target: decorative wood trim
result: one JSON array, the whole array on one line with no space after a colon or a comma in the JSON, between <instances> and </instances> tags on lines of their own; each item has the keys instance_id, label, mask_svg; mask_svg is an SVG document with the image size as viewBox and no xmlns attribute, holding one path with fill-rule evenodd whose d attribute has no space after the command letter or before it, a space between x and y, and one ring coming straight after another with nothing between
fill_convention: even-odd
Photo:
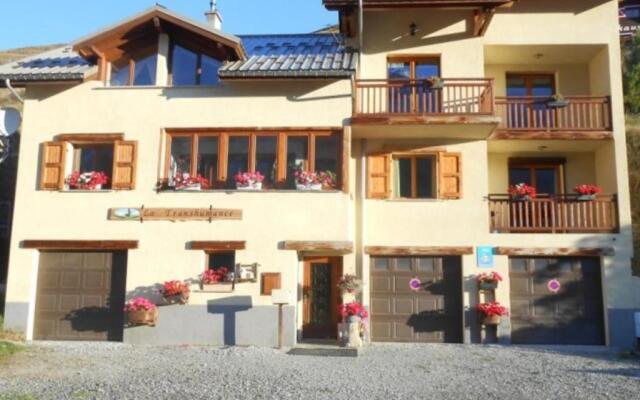
<instances>
[{"instance_id":1,"label":"decorative wood trim","mask_svg":"<svg viewBox=\"0 0 640 400\"><path fill-rule=\"evenodd\" d=\"M591 256L595 257L604 256L611 256L615 254L614 248L552 248L554 247L546 248L531 248L509 247L495 247L495 254L499 255L516 256Z\"/></svg>"},{"instance_id":2,"label":"decorative wood trim","mask_svg":"<svg viewBox=\"0 0 640 400\"><path fill-rule=\"evenodd\" d=\"M323 251L332 252L339 252L345 254L353 253L353 243L349 241L284 241L282 244L282 250L290 250L310 252L319 252Z\"/></svg>"},{"instance_id":3,"label":"decorative wood trim","mask_svg":"<svg viewBox=\"0 0 640 400\"><path fill-rule=\"evenodd\" d=\"M351 125L383 125L387 126L398 125L425 125L429 124L436 125L456 124L465 125L479 124L498 125L501 121L500 117L489 115L408 115L396 114L398 115L378 116L357 116L351 118Z\"/></svg>"},{"instance_id":4,"label":"decorative wood trim","mask_svg":"<svg viewBox=\"0 0 640 400\"><path fill-rule=\"evenodd\" d=\"M489 136L488 140L613 140L613 131L556 131L552 132L546 131L519 131L497 130Z\"/></svg>"},{"instance_id":5,"label":"decorative wood trim","mask_svg":"<svg viewBox=\"0 0 640 400\"><path fill-rule=\"evenodd\" d=\"M281 289L281 273L261 273L261 296L268 296L272 295L272 290L277 289Z\"/></svg>"},{"instance_id":6,"label":"decorative wood trim","mask_svg":"<svg viewBox=\"0 0 640 400\"><path fill-rule=\"evenodd\" d=\"M192 250L216 251L233 250L244 250L246 247L246 241L193 241L189 243L189 249Z\"/></svg>"},{"instance_id":7,"label":"decorative wood trim","mask_svg":"<svg viewBox=\"0 0 640 400\"><path fill-rule=\"evenodd\" d=\"M51 250L118 250L139 249L139 242L136 240L108 240L104 241L96 240L25 240L21 242L21 248L26 249Z\"/></svg>"},{"instance_id":8,"label":"decorative wood trim","mask_svg":"<svg viewBox=\"0 0 640 400\"><path fill-rule=\"evenodd\" d=\"M473 247L457 246L459 247L433 246L428 246L424 247L418 246L365 246L365 254L373 256L418 256L422 255L426 256L433 255L469 255L473 254Z\"/></svg>"},{"instance_id":9,"label":"decorative wood trim","mask_svg":"<svg viewBox=\"0 0 640 400\"><path fill-rule=\"evenodd\" d=\"M124 140L124 134L120 133L112 133L110 134L63 134L55 136L55 141L60 142L65 141L73 143L107 143Z\"/></svg>"}]
</instances>

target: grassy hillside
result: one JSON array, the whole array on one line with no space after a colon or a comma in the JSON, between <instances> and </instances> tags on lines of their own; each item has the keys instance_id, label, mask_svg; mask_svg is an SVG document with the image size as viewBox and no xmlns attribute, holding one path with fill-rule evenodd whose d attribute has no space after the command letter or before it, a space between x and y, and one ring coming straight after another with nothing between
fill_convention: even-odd
<instances>
[{"instance_id":1,"label":"grassy hillside","mask_svg":"<svg viewBox=\"0 0 640 400\"><path fill-rule=\"evenodd\" d=\"M61 45L47 45L49 46L30 47L14 49L0 52L0 65L16 60L17 60L55 48ZM4 107L8 106L20 109L21 107L20 103L13 98L7 89L0 88L0 107ZM22 93L21 89L19 93Z\"/></svg>"}]
</instances>

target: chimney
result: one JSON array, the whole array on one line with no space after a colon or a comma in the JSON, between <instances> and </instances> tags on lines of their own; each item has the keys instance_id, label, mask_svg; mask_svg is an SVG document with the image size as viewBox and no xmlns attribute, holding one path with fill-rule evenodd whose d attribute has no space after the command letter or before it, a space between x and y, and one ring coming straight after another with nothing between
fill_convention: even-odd
<instances>
[{"instance_id":1,"label":"chimney","mask_svg":"<svg viewBox=\"0 0 640 400\"><path fill-rule=\"evenodd\" d=\"M205 13L208 25L213 28L217 30L222 30L222 18L220 13L217 7L217 0L210 0L210 10Z\"/></svg>"}]
</instances>

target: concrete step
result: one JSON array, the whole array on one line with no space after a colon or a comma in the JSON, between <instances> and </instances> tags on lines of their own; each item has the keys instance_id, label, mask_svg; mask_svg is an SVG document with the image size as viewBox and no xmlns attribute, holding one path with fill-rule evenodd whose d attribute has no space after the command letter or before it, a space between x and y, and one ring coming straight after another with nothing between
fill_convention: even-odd
<instances>
[{"instance_id":1,"label":"concrete step","mask_svg":"<svg viewBox=\"0 0 640 400\"><path fill-rule=\"evenodd\" d=\"M319 357L357 357L362 354L362 349L345 347L331 346L297 346L290 349L287 354L292 355L312 356Z\"/></svg>"}]
</instances>

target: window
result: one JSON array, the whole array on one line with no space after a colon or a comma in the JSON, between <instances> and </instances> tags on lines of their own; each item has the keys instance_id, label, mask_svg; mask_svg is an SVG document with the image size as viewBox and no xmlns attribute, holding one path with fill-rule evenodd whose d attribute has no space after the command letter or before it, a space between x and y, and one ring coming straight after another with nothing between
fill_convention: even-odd
<instances>
[{"instance_id":1,"label":"window","mask_svg":"<svg viewBox=\"0 0 640 400\"><path fill-rule=\"evenodd\" d=\"M154 85L156 80L156 73L158 56L157 55L157 50L148 50L142 55L129 58L124 58L111 63L111 71L110 86L145 86Z\"/></svg>"},{"instance_id":2,"label":"window","mask_svg":"<svg viewBox=\"0 0 640 400\"><path fill-rule=\"evenodd\" d=\"M547 73L539 73L537 74L507 74L507 97L533 97L529 102L519 103L520 102L512 103L509 107L508 116L511 126L515 128L524 128L534 126L550 126L555 114L546 112L548 108L548 100L555 92L555 75Z\"/></svg>"},{"instance_id":3,"label":"window","mask_svg":"<svg viewBox=\"0 0 640 400\"><path fill-rule=\"evenodd\" d=\"M513 159L509 160L509 185L515 185L521 183L525 183L536 188L537 192L542 195L546 194L550 195L562 193L564 190L564 159L549 159L542 158L538 159Z\"/></svg>"},{"instance_id":4,"label":"window","mask_svg":"<svg viewBox=\"0 0 640 400\"><path fill-rule=\"evenodd\" d=\"M224 132L190 133L169 133L167 143L168 152L165 173L167 185L172 186L173 177L179 173L198 174L206 178L214 189L236 189L235 175L241 172L260 172L264 177L262 189L295 189L295 172L300 169L308 171L331 172L340 178L342 159L340 154L342 150L341 135L335 132L311 132L307 133L293 132L272 132L267 131L254 133L228 133Z\"/></svg>"},{"instance_id":5,"label":"window","mask_svg":"<svg viewBox=\"0 0 640 400\"><path fill-rule=\"evenodd\" d=\"M207 263L207 269L211 269L216 270L220 268L226 268L230 271L234 271L235 267L235 251L230 251L228 252L212 252L207 254L208 258Z\"/></svg>"},{"instance_id":6,"label":"window","mask_svg":"<svg viewBox=\"0 0 640 400\"><path fill-rule=\"evenodd\" d=\"M405 80L410 81L396 90L389 90L389 112L407 112L433 113L439 111L441 107L441 91L433 89L423 83L428 77L441 77L440 64L440 60L438 56L422 56L418 57L406 56L393 56L388 59L387 71L389 80Z\"/></svg>"},{"instance_id":7,"label":"window","mask_svg":"<svg viewBox=\"0 0 640 400\"><path fill-rule=\"evenodd\" d=\"M401 198L435 198L435 179L434 156L399 156L394 158L394 197Z\"/></svg>"},{"instance_id":8,"label":"window","mask_svg":"<svg viewBox=\"0 0 640 400\"><path fill-rule=\"evenodd\" d=\"M61 135L57 141L44 143L42 151L42 162L40 174L40 190L63 190L67 185L69 189L78 188L83 189L91 187L69 186L67 180L74 173L81 173L100 172L107 176L107 184L102 184L101 189L133 189L135 185L135 180L137 156L137 141L124 141L122 135Z\"/></svg>"},{"instance_id":9,"label":"window","mask_svg":"<svg viewBox=\"0 0 640 400\"><path fill-rule=\"evenodd\" d=\"M219 82L218 71L221 65L220 61L207 55L198 53L178 44L174 44L172 48L171 65L171 78L173 86L206 85L214 85Z\"/></svg>"},{"instance_id":10,"label":"window","mask_svg":"<svg viewBox=\"0 0 640 400\"><path fill-rule=\"evenodd\" d=\"M371 154L367 157L367 197L374 199L386 199L390 198L405 199L427 199L431 198L450 199L460 199L462 195L462 165L460 153L441 152L433 153L423 153L383 152Z\"/></svg>"},{"instance_id":11,"label":"window","mask_svg":"<svg viewBox=\"0 0 640 400\"><path fill-rule=\"evenodd\" d=\"M105 174L108 179L107 183L102 185L102 189L111 189L114 149L114 144L78 144L70 143L72 151L72 161L68 165L67 176L74 172L78 172L81 174L93 172Z\"/></svg>"}]
</instances>

